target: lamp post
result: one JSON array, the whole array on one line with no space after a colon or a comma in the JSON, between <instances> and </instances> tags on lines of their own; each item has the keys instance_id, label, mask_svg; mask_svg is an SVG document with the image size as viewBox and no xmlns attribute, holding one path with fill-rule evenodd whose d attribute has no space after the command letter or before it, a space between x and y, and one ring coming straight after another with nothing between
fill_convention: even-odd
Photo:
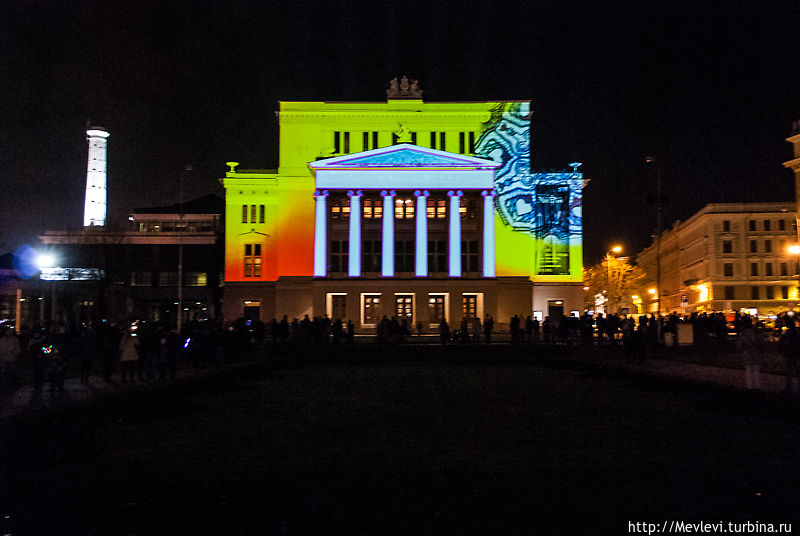
<instances>
[{"instance_id":1,"label":"lamp post","mask_svg":"<svg viewBox=\"0 0 800 536\"><path fill-rule=\"evenodd\" d=\"M183 234L185 226L184 210L183 205L183 186L185 174L193 170L192 166L187 165L180 175L179 184L179 214L178 237L179 241L178 262L178 281L177 298L178 302L177 321L177 330L180 335L182 326L182 314L183 306L182 302L183 282Z\"/></svg>"},{"instance_id":2,"label":"lamp post","mask_svg":"<svg viewBox=\"0 0 800 536\"><path fill-rule=\"evenodd\" d=\"M607 273L608 285L609 293L607 299L608 303L610 303L612 294L612 290L614 287L612 279L612 267L611 269L612 260L617 260L616 254L619 254L624 249L619 245L615 245L606 253ZM617 300L617 295L620 293L618 288L614 293L615 300ZM615 306L615 312L618 312L618 300ZM610 313L607 306L606 314Z\"/></svg>"}]
</instances>

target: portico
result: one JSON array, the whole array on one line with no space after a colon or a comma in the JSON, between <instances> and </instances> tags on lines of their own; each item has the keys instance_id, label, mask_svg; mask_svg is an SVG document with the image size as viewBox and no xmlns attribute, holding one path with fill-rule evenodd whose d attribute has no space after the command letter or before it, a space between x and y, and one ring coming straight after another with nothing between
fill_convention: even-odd
<instances>
[{"instance_id":1,"label":"portico","mask_svg":"<svg viewBox=\"0 0 800 536\"><path fill-rule=\"evenodd\" d=\"M466 272L479 271L480 277L495 278L494 225L494 172L500 164L488 160L407 144L392 146L309 163L315 177L315 203L314 278L340 277L344 271L343 257L347 257L346 278L359 278L374 270L375 266L364 266L365 255L373 255L375 222L380 221L380 278L394 278L409 275L416 278L441 277L462 278ZM431 255L438 261L443 253L440 241L432 240L434 234L441 235L441 225L446 220L446 268L439 262L429 263ZM480 223L479 241L465 241L461 224L474 227L479 219ZM339 240L333 241L332 233L342 236L342 219L347 221L346 246ZM413 256L413 263L396 266L398 256L405 260ZM413 235L413 241L400 240L401 236ZM413 243L413 252L406 248L407 242ZM479 253L480 262L470 262ZM461 265L467 255L469 266ZM467 250L462 252L462 241ZM371 228L362 229L362 223ZM367 244L370 252L363 251Z\"/></svg>"}]
</instances>

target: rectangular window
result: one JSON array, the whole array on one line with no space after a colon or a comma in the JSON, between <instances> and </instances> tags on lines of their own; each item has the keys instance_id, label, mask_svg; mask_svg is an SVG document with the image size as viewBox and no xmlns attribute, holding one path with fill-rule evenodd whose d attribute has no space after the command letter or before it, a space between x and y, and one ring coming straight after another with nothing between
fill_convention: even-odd
<instances>
[{"instance_id":1,"label":"rectangular window","mask_svg":"<svg viewBox=\"0 0 800 536\"><path fill-rule=\"evenodd\" d=\"M434 241L428 240L428 266L429 272L448 272L447 257L447 242L443 240Z\"/></svg>"},{"instance_id":2,"label":"rectangular window","mask_svg":"<svg viewBox=\"0 0 800 536\"><path fill-rule=\"evenodd\" d=\"M727 300L734 300L735 298L735 287L733 286L725 286L724 289L724 299Z\"/></svg>"},{"instance_id":3,"label":"rectangular window","mask_svg":"<svg viewBox=\"0 0 800 536\"><path fill-rule=\"evenodd\" d=\"M723 253L725 254L729 254L733 252L733 244L732 240L723 240L722 244L723 246Z\"/></svg>"},{"instance_id":4,"label":"rectangular window","mask_svg":"<svg viewBox=\"0 0 800 536\"><path fill-rule=\"evenodd\" d=\"M350 151L350 132L345 132L343 133L344 139L344 153L349 155Z\"/></svg>"},{"instance_id":5,"label":"rectangular window","mask_svg":"<svg viewBox=\"0 0 800 536\"><path fill-rule=\"evenodd\" d=\"M468 319L476 318L477 312L477 295L471 294L464 294L462 300L462 312L464 317Z\"/></svg>"},{"instance_id":6,"label":"rectangular window","mask_svg":"<svg viewBox=\"0 0 800 536\"><path fill-rule=\"evenodd\" d=\"M727 277L733 277L733 264L731 263L724 263L724 276Z\"/></svg>"},{"instance_id":7,"label":"rectangular window","mask_svg":"<svg viewBox=\"0 0 800 536\"><path fill-rule=\"evenodd\" d=\"M395 242L395 268L396 272L410 272L414 271L414 242L409 240L399 240Z\"/></svg>"},{"instance_id":8,"label":"rectangular window","mask_svg":"<svg viewBox=\"0 0 800 536\"><path fill-rule=\"evenodd\" d=\"M403 219L413 219L414 215L415 209L414 199L395 199L395 218L400 220Z\"/></svg>"},{"instance_id":9,"label":"rectangular window","mask_svg":"<svg viewBox=\"0 0 800 536\"><path fill-rule=\"evenodd\" d=\"M257 209L256 205L251 205L251 212L250 223L256 223L256 209Z\"/></svg>"},{"instance_id":10,"label":"rectangular window","mask_svg":"<svg viewBox=\"0 0 800 536\"><path fill-rule=\"evenodd\" d=\"M259 205L259 223L265 223L265 205Z\"/></svg>"},{"instance_id":11,"label":"rectangular window","mask_svg":"<svg viewBox=\"0 0 800 536\"><path fill-rule=\"evenodd\" d=\"M788 274L788 263L784 262L780 262L780 275L783 276L787 276Z\"/></svg>"},{"instance_id":12,"label":"rectangular window","mask_svg":"<svg viewBox=\"0 0 800 536\"><path fill-rule=\"evenodd\" d=\"M771 229L771 221L769 220L764 220L763 223L763 230L766 231L770 231Z\"/></svg>"},{"instance_id":13,"label":"rectangular window","mask_svg":"<svg viewBox=\"0 0 800 536\"><path fill-rule=\"evenodd\" d=\"M765 275L768 276L773 276L773 264L769 262L765 264Z\"/></svg>"},{"instance_id":14,"label":"rectangular window","mask_svg":"<svg viewBox=\"0 0 800 536\"><path fill-rule=\"evenodd\" d=\"M159 286L165 287L178 285L178 272L160 272L159 275Z\"/></svg>"},{"instance_id":15,"label":"rectangular window","mask_svg":"<svg viewBox=\"0 0 800 536\"><path fill-rule=\"evenodd\" d=\"M203 272L186 272L185 282L186 286L198 287L202 287L207 286L207 273Z\"/></svg>"},{"instance_id":16,"label":"rectangular window","mask_svg":"<svg viewBox=\"0 0 800 536\"><path fill-rule=\"evenodd\" d=\"M446 219L446 213L447 203L445 199L438 199L428 198L427 203L427 217L430 219Z\"/></svg>"},{"instance_id":17,"label":"rectangular window","mask_svg":"<svg viewBox=\"0 0 800 536\"><path fill-rule=\"evenodd\" d=\"M378 131L373 131L372 134L372 139L373 143L372 147L373 149L378 148L379 145L378 144L379 137L378 136Z\"/></svg>"},{"instance_id":18,"label":"rectangular window","mask_svg":"<svg viewBox=\"0 0 800 536\"><path fill-rule=\"evenodd\" d=\"M248 223L248 205L242 205L242 223Z\"/></svg>"},{"instance_id":19,"label":"rectangular window","mask_svg":"<svg viewBox=\"0 0 800 536\"><path fill-rule=\"evenodd\" d=\"M469 272L475 272L479 271L478 241L461 241L461 262L463 270Z\"/></svg>"},{"instance_id":20,"label":"rectangular window","mask_svg":"<svg viewBox=\"0 0 800 536\"><path fill-rule=\"evenodd\" d=\"M430 294L428 300L428 304L429 320L431 324L438 324L445 320L446 316L445 308L446 304L446 294Z\"/></svg>"},{"instance_id":21,"label":"rectangular window","mask_svg":"<svg viewBox=\"0 0 800 536\"><path fill-rule=\"evenodd\" d=\"M370 144L369 146L370 139L369 132L363 132L362 135L362 149L365 151L370 149Z\"/></svg>"},{"instance_id":22,"label":"rectangular window","mask_svg":"<svg viewBox=\"0 0 800 536\"><path fill-rule=\"evenodd\" d=\"M437 133L435 132L430 132L430 148L435 149L437 148Z\"/></svg>"},{"instance_id":23,"label":"rectangular window","mask_svg":"<svg viewBox=\"0 0 800 536\"><path fill-rule=\"evenodd\" d=\"M349 197L343 198L339 197L332 200L330 209L331 211L331 219L345 219L349 218L350 208L350 201Z\"/></svg>"},{"instance_id":24,"label":"rectangular window","mask_svg":"<svg viewBox=\"0 0 800 536\"><path fill-rule=\"evenodd\" d=\"M474 220L476 216L475 205L474 200L469 198L461 197L460 202L459 210L460 214L462 220Z\"/></svg>"},{"instance_id":25,"label":"rectangular window","mask_svg":"<svg viewBox=\"0 0 800 536\"><path fill-rule=\"evenodd\" d=\"M730 232L731 230L730 220L724 220L723 223L723 232Z\"/></svg>"},{"instance_id":26,"label":"rectangular window","mask_svg":"<svg viewBox=\"0 0 800 536\"><path fill-rule=\"evenodd\" d=\"M340 154L341 146L340 142L340 138L341 132L339 131L334 131L334 154Z\"/></svg>"},{"instance_id":27,"label":"rectangular window","mask_svg":"<svg viewBox=\"0 0 800 536\"><path fill-rule=\"evenodd\" d=\"M752 231L756 231L756 220L749 220L748 224L749 226L749 230Z\"/></svg>"},{"instance_id":28,"label":"rectangular window","mask_svg":"<svg viewBox=\"0 0 800 536\"><path fill-rule=\"evenodd\" d=\"M757 251L757 240L750 240L749 243L749 249L750 253L756 253Z\"/></svg>"},{"instance_id":29,"label":"rectangular window","mask_svg":"<svg viewBox=\"0 0 800 536\"><path fill-rule=\"evenodd\" d=\"M758 264L756 263L752 263L750 264L751 272L751 276L758 276Z\"/></svg>"},{"instance_id":30,"label":"rectangular window","mask_svg":"<svg viewBox=\"0 0 800 536\"><path fill-rule=\"evenodd\" d=\"M772 251L772 243L770 239L766 239L764 242L764 252L769 253L773 252Z\"/></svg>"},{"instance_id":31,"label":"rectangular window","mask_svg":"<svg viewBox=\"0 0 800 536\"><path fill-rule=\"evenodd\" d=\"M464 132L460 132L459 135L459 153L463 155L466 151L466 133Z\"/></svg>"},{"instance_id":32,"label":"rectangular window","mask_svg":"<svg viewBox=\"0 0 800 536\"><path fill-rule=\"evenodd\" d=\"M152 272L146 271L141 271L139 272L133 272L131 275L131 286L152 286Z\"/></svg>"},{"instance_id":33,"label":"rectangular window","mask_svg":"<svg viewBox=\"0 0 800 536\"><path fill-rule=\"evenodd\" d=\"M787 286L782 286L781 289L781 298L784 299L789 299L789 287Z\"/></svg>"},{"instance_id":34,"label":"rectangular window","mask_svg":"<svg viewBox=\"0 0 800 536\"><path fill-rule=\"evenodd\" d=\"M411 324L413 321L413 294L395 294L395 315L399 322L405 319Z\"/></svg>"},{"instance_id":35,"label":"rectangular window","mask_svg":"<svg viewBox=\"0 0 800 536\"><path fill-rule=\"evenodd\" d=\"M363 319L362 323L365 325L376 325L380 320L380 304L381 298L380 294L362 294L362 313Z\"/></svg>"},{"instance_id":36,"label":"rectangular window","mask_svg":"<svg viewBox=\"0 0 800 536\"><path fill-rule=\"evenodd\" d=\"M751 286L751 299L755 300L759 300L760 298L759 286Z\"/></svg>"},{"instance_id":37,"label":"rectangular window","mask_svg":"<svg viewBox=\"0 0 800 536\"><path fill-rule=\"evenodd\" d=\"M329 272L348 272L348 259L349 243L345 240L332 240L330 243L330 261Z\"/></svg>"},{"instance_id":38,"label":"rectangular window","mask_svg":"<svg viewBox=\"0 0 800 536\"><path fill-rule=\"evenodd\" d=\"M469 141L469 154L474 154L475 152L475 132L470 132L468 133Z\"/></svg>"},{"instance_id":39,"label":"rectangular window","mask_svg":"<svg viewBox=\"0 0 800 536\"><path fill-rule=\"evenodd\" d=\"M765 299L771 300L774 299L774 291L775 287L771 286L766 286L765 289L766 292Z\"/></svg>"},{"instance_id":40,"label":"rectangular window","mask_svg":"<svg viewBox=\"0 0 800 536\"><path fill-rule=\"evenodd\" d=\"M362 270L366 272L381 272L382 252L382 242L380 241L366 240L362 242Z\"/></svg>"},{"instance_id":41,"label":"rectangular window","mask_svg":"<svg viewBox=\"0 0 800 536\"><path fill-rule=\"evenodd\" d=\"M261 272L262 261L261 254L261 244L245 244L244 267L244 277L261 277Z\"/></svg>"},{"instance_id":42,"label":"rectangular window","mask_svg":"<svg viewBox=\"0 0 800 536\"><path fill-rule=\"evenodd\" d=\"M438 149L444 151L446 151L446 133L444 132L440 132L439 135L439 145Z\"/></svg>"},{"instance_id":43,"label":"rectangular window","mask_svg":"<svg viewBox=\"0 0 800 536\"><path fill-rule=\"evenodd\" d=\"M342 320L346 318L346 294L332 294L331 297L331 320L341 319Z\"/></svg>"},{"instance_id":44,"label":"rectangular window","mask_svg":"<svg viewBox=\"0 0 800 536\"><path fill-rule=\"evenodd\" d=\"M781 219L782 220L778 220L778 227L780 231L785 231L786 226L785 224L785 220Z\"/></svg>"}]
</instances>

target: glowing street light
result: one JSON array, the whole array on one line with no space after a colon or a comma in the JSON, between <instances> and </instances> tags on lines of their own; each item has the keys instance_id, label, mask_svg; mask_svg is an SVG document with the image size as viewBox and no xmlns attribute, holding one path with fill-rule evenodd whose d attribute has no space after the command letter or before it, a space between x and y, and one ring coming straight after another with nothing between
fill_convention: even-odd
<instances>
[{"instance_id":1,"label":"glowing street light","mask_svg":"<svg viewBox=\"0 0 800 536\"><path fill-rule=\"evenodd\" d=\"M55 263L55 257L51 254L39 254L36 259L37 268L41 269L53 267Z\"/></svg>"},{"instance_id":2,"label":"glowing street light","mask_svg":"<svg viewBox=\"0 0 800 536\"><path fill-rule=\"evenodd\" d=\"M792 245L788 247L788 252L791 254L796 255L800 255L800 245Z\"/></svg>"}]
</instances>

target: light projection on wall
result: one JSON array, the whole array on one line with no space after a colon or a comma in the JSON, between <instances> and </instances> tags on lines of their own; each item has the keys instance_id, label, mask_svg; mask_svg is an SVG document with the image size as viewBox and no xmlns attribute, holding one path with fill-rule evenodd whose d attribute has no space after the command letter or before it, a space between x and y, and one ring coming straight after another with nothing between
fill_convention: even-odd
<instances>
[{"instance_id":1,"label":"light projection on wall","mask_svg":"<svg viewBox=\"0 0 800 536\"><path fill-rule=\"evenodd\" d=\"M533 277L561 276L568 280L580 280L582 264L582 228L581 207L583 178L575 163L572 172L552 173L530 173L530 102L498 103L492 110L491 117L477 142L475 156L493 160L502 164L495 173L495 206L497 223L496 230L496 259L498 276L526 275Z\"/></svg>"}]
</instances>

